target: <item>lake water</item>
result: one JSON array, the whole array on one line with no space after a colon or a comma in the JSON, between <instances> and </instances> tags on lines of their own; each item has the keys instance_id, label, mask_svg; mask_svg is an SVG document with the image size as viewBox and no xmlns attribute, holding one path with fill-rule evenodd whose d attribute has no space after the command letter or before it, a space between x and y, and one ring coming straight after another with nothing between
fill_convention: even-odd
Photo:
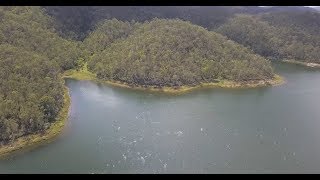
<instances>
[{"instance_id":1,"label":"lake water","mask_svg":"<svg viewBox=\"0 0 320 180\"><path fill-rule=\"evenodd\" d=\"M274 64L276 72L286 78L286 84L279 86L254 89L206 89L198 90L182 95L168 95L113 87L86 81L67 80L66 83L70 90L72 103L69 120L64 131L58 139L51 143L31 150L17 153L0 161L0 173L320 173L320 71L287 64Z\"/></svg>"}]
</instances>

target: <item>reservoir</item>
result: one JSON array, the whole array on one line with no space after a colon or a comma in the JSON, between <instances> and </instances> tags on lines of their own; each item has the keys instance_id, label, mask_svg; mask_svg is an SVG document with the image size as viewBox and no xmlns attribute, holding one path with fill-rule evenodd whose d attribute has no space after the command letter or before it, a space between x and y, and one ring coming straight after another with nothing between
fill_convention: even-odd
<instances>
[{"instance_id":1,"label":"reservoir","mask_svg":"<svg viewBox=\"0 0 320 180\"><path fill-rule=\"evenodd\" d=\"M181 95L169 95L161 93L127 89L98 84L89 81L65 80L70 91L71 101L70 117L62 134L54 141L31 150L22 151L0 160L0 173L320 173L320 71L289 64L274 64L275 72L285 78L286 83L280 86L251 89L200 89Z\"/></svg>"}]
</instances>

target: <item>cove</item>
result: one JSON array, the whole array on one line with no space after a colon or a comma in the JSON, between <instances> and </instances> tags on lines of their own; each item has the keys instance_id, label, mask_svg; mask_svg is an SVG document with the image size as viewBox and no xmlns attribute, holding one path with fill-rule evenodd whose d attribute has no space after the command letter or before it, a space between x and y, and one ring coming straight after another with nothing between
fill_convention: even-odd
<instances>
[{"instance_id":1,"label":"cove","mask_svg":"<svg viewBox=\"0 0 320 180\"><path fill-rule=\"evenodd\" d=\"M0 160L0 173L316 173L320 171L320 110L320 71L295 65L294 64L274 64L276 73L284 77L287 82L280 86L264 87L253 89L201 89L182 95L168 95L161 93L120 88L88 81L66 80L71 98L70 117L62 134L53 142L32 150L19 152Z\"/></svg>"}]
</instances>

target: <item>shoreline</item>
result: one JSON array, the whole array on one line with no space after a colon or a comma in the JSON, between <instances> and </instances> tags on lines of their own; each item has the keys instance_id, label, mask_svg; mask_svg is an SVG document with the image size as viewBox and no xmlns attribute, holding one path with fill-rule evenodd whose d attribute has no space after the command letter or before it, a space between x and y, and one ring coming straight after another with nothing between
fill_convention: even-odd
<instances>
[{"instance_id":1,"label":"shoreline","mask_svg":"<svg viewBox=\"0 0 320 180\"><path fill-rule=\"evenodd\" d=\"M96 75L88 71L82 71L70 70L63 73L61 79L69 78L79 80L84 80L93 81L98 83L107 84L114 86L123 88L127 88L139 90L146 90L156 92L162 92L172 94L179 94L189 92L196 89L205 88L255 88L260 87L282 85L285 81L281 76L277 75L274 76L274 79L268 80L250 81L246 83L241 83L230 81L222 81L215 83L203 83L199 85L195 86L181 86L177 88L167 87L157 88L159 87L153 87L131 86L127 84L120 82L101 80L96 78ZM33 148L43 144L48 143L56 138L62 131L68 119L71 100L68 87L64 85L64 104L57 117L58 120L51 124L44 134L32 134L24 136L18 138L13 142L7 145L0 147L0 158L4 157L20 150L29 148Z\"/></svg>"},{"instance_id":2,"label":"shoreline","mask_svg":"<svg viewBox=\"0 0 320 180\"><path fill-rule=\"evenodd\" d=\"M304 62L293 60L282 60L282 62L293 64L300 65L306 67L316 68L320 68L320 64L316 63L312 63Z\"/></svg>"},{"instance_id":3,"label":"shoreline","mask_svg":"<svg viewBox=\"0 0 320 180\"><path fill-rule=\"evenodd\" d=\"M275 86L283 84L285 82L284 78L276 74L275 75L273 79L269 80L251 81L244 83L235 82L231 81L226 81L226 80L215 83L201 83L200 85L194 86L181 86L177 88L169 87L164 87L160 88L152 86L148 87L139 86L135 86L129 85L125 83L116 81L101 80L97 78L96 79L96 75L92 73L87 71L83 71L69 70L70 71L66 71L63 75L63 78L67 78L79 80L85 80L97 82L97 83L108 84L116 87L127 88L138 90L144 90L156 92L162 92L170 94L179 94L189 92L196 89L205 88L234 88L232 89L239 88L237 89L244 88L254 88L270 86Z\"/></svg>"},{"instance_id":4,"label":"shoreline","mask_svg":"<svg viewBox=\"0 0 320 180\"><path fill-rule=\"evenodd\" d=\"M64 85L64 103L57 117L58 120L51 124L49 128L50 129L45 130L45 134L32 134L24 136L18 138L13 142L7 145L0 147L0 158L2 158L15 152L24 149L29 148L33 148L45 143L47 143L53 140L62 132L67 121L69 116L69 112L71 101L71 97L70 97L68 88Z\"/></svg>"}]
</instances>

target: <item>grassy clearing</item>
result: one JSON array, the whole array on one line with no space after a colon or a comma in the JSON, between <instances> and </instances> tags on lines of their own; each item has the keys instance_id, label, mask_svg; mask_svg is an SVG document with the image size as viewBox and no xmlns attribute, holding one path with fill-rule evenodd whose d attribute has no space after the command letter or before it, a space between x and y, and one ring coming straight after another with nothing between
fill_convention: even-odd
<instances>
[{"instance_id":1,"label":"grassy clearing","mask_svg":"<svg viewBox=\"0 0 320 180\"><path fill-rule=\"evenodd\" d=\"M72 69L72 70L65 71L62 75L63 78L70 78L78 80L91 80L93 81L97 79L95 74L92 73L88 71L87 64L86 62L80 70L76 70Z\"/></svg>"}]
</instances>

